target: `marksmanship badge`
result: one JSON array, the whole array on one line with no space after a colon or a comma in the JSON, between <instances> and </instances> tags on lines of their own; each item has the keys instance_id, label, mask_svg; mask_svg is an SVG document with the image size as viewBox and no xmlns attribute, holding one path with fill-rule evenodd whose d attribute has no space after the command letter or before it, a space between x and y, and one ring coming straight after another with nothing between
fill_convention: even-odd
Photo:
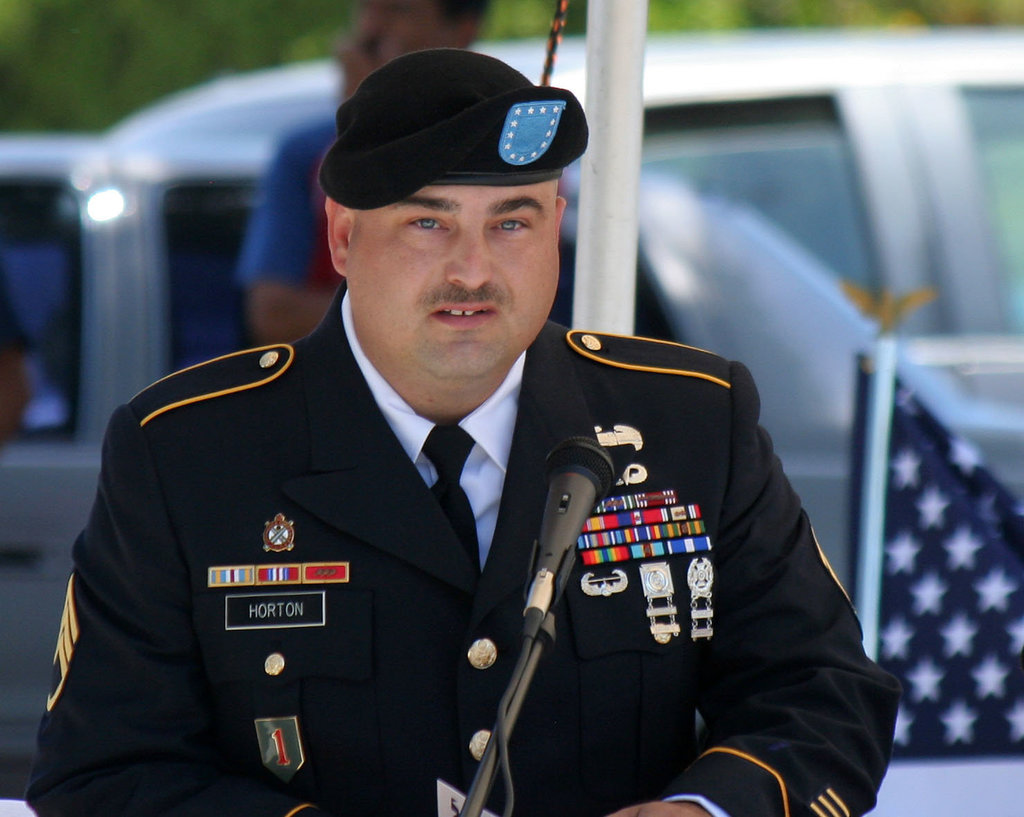
<instances>
[{"instance_id":1,"label":"marksmanship badge","mask_svg":"<svg viewBox=\"0 0 1024 817\"><path fill-rule=\"evenodd\" d=\"M499 154L506 163L513 165L524 165L536 161L548 150L554 138L564 106L562 100L550 100L515 104L509 109L499 143Z\"/></svg>"},{"instance_id":2,"label":"marksmanship badge","mask_svg":"<svg viewBox=\"0 0 1024 817\"><path fill-rule=\"evenodd\" d=\"M687 581L691 596L691 639L695 641L702 639L710 639L713 634L713 617L712 594L714 579L714 572L713 563L707 557L699 557L692 560L687 571Z\"/></svg>"},{"instance_id":3,"label":"marksmanship badge","mask_svg":"<svg viewBox=\"0 0 1024 817\"><path fill-rule=\"evenodd\" d=\"M677 611L673 596L674 586L670 565L666 562L646 562L640 565L640 572L643 588L648 604L646 612L649 620L651 633L657 643L666 644L679 634L681 629L676 619Z\"/></svg>"}]
</instances>

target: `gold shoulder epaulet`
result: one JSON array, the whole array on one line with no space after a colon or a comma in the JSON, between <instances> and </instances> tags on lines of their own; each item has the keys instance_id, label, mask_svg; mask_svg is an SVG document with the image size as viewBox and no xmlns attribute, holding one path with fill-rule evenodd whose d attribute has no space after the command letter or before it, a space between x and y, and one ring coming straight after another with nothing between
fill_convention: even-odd
<instances>
[{"instance_id":1,"label":"gold shoulder epaulet","mask_svg":"<svg viewBox=\"0 0 1024 817\"><path fill-rule=\"evenodd\" d=\"M566 335L566 339L571 348L584 357L612 367L637 371L685 376L706 380L727 388L731 388L728 363L718 355L707 351L673 342L641 337L577 330L570 330Z\"/></svg>"},{"instance_id":2,"label":"gold shoulder epaulet","mask_svg":"<svg viewBox=\"0 0 1024 817\"><path fill-rule=\"evenodd\" d=\"M203 362L168 375L145 389L132 399L133 406L142 418L139 425L144 426L157 417L180 407L263 386L280 377L293 363L295 352L290 344L277 344L232 353Z\"/></svg>"}]
</instances>

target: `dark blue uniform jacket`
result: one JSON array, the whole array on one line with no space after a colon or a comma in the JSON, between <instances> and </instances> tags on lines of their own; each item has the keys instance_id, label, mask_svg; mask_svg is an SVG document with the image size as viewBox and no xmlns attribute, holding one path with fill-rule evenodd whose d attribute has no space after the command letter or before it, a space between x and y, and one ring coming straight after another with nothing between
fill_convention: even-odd
<instances>
[{"instance_id":1,"label":"dark blue uniform jacket","mask_svg":"<svg viewBox=\"0 0 1024 817\"><path fill-rule=\"evenodd\" d=\"M683 793L703 794L737 817L860 814L870 809L888 758L899 688L861 650L859 625L758 422L758 397L746 369L705 352L662 342L574 332L549 323L528 352L515 431L494 542L483 573L478 576L435 501L375 405L346 341L336 308L314 333L296 344L243 352L170 376L117 410L109 426L96 505L79 540L56 657L53 687L28 796L40 815L245 815L436 815L436 779L466 790L478 765L468 747L477 731L490 728L518 651L528 562L545 501L544 456L567 436L590 435L609 448L625 481L611 490L618 497L672 490L697 526L696 552L661 553L585 564L580 554L557 612L557 641L541 663L510 744L518 816L600 817L631 803ZM691 595L688 567L698 557L713 560L713 599L692 601L713 613L711 638L691 639ZM671 577L674 595L648 598L641 571L646 564ZM482 670L466 657L479 638L494 642L498 659ZM654 638L656 624L679 624L679 634ZM500 781L489 807L501 812ZM651 605L678 613L651 618Z\"/></svg>"}]
</instances>

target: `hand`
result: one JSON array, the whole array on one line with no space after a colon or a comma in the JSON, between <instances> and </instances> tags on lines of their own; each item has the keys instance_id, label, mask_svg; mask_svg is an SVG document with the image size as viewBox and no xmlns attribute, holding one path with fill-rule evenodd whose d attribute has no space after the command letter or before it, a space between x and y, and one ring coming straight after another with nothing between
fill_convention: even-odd
<instances>
[{"instance_id":1,"label":"hand","mask_svg":"<svg viewBox=\"0 0 1024 817\"><path fill-rule=\"evenodd\" d=\"M686 802L666 802L656 801L628 807L617 812L607 817L711 817L707 811L694 803Z\"/></svg>"}]
</instances>

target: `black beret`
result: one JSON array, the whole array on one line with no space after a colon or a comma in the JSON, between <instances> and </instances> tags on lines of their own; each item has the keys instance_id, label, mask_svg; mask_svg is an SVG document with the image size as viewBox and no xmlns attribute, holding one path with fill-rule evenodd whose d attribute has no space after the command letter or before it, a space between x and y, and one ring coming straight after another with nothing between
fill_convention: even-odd
<instances>
[{"instance_id":1,"label":"black beret","mask_svg":"<svg viewBox=\"0 0 1024 817\"><path fill-rule=\"evenodd\" d=\"M586 147L588 131L582 108L573 94L567 90L536 85L510 66L492 57L460 49L431 49L400 56L370 74L336 113L337 138L323 159L319 173L320 184L327 196L348 207L369 210L399 201L430 184L523 185L559 177L563 168L581 155Z\"/></svg>"}]
</instances>

